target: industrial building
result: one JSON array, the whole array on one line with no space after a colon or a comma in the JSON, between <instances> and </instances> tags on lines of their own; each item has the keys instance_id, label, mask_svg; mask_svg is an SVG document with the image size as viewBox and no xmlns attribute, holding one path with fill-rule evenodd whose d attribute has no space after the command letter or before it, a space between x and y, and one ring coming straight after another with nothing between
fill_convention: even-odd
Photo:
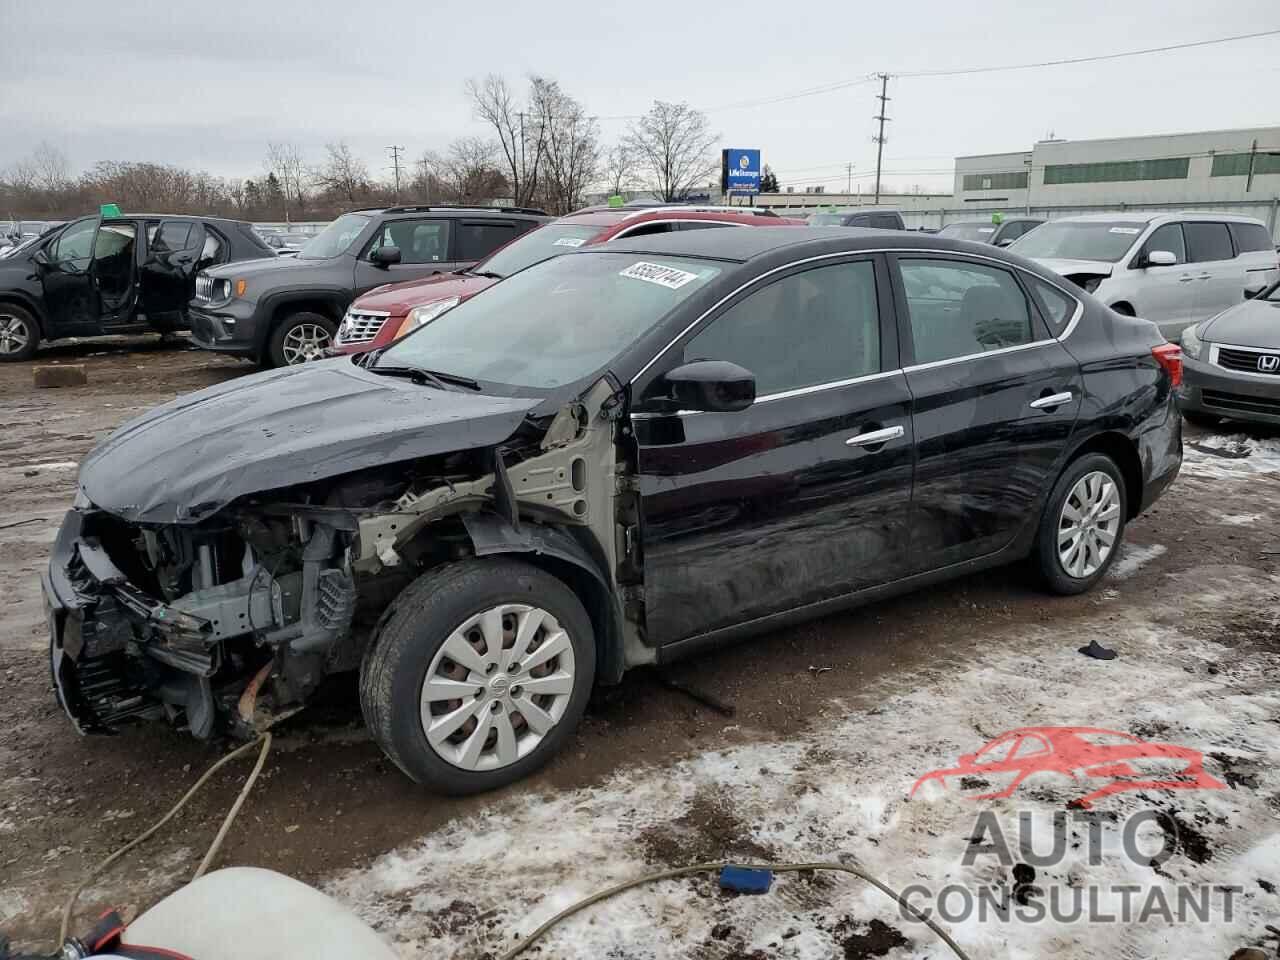
<instances>
[{"instance_id":1,"label":"industrial building","mask_svg":"<svg viewBox=\"0 0 1280 960\"><path fill-rule=\"evenodd\" d=\"M1016 212L1053 218L1087 212L1193 209L1235 213L1262 219L1277 235L1277 208L1280 204L1280 126L1095 140L1050 139L1036 143L1030 150L956 157L952 196L882 195L881 204L901 209L910 227L937 227L956 220ZM762 195L758 202L778 209L865 205L870 198L837 194L784 193Z\"/></svg>"}]
</instances>

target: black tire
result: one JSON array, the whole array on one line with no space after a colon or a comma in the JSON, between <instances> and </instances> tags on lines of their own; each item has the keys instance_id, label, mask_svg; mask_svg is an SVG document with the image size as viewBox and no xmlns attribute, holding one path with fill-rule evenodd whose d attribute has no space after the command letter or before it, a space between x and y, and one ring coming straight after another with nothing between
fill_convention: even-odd
<instances>
[{"instance_id":1,"label":"black tire","mask_svg":"<svg viewBox=\"0 0 1280 960\"><path fill-rule=\"evenodd\" d=\"M1089 453L1071 462L1060 476L1051 493L1039 525L1034 553L1041 574L1046 586L1051 592L1062 595L1072 595L1082 593L1090 589L1104 576L1120 551L1128 515L1128 495L1121 472L1113 460L1104 454ZM1058 533L1064 505L1078 482L1089 473L1100 472L1106 474L1116 486L1119 499L1119 514L1112 547L1098 568L1087 576L1073 576L1066 570L1058 551Z\"/></svg>"},{"instance_id":2,"label":"black tire","mask_svg":"<svg viewBox=\"0 0 1280 960\"><path fill-rule=\"evenodd\" d=\"M590 618L572 590L559 579L522 561L504 558L476 559L446 565L426 572L400 594L383 617L361 665L360 700L367 726L388 757L416 782L442 794L463 795L494 789L521 779L546 763L573 733L589 700L594 678L595 642ZM569 637L574 663L572 688L560 719L528 753L508 765L486 770L467 770L445 759L428 741L421 717L421 695L432 661L453 632L470 617L504 603L534 604L554 617Z\"/></svg>"},{"instance_id":3,"label":"black tire","mask_svg":"<svg viewBox=\"0 0 1280 960\"><path fill-rule=\"evenodd\" d=\"M297 360L286 355L286 341L294 331L310 326L326 330L330 346L337 332L337 324L327 316L310 311L298 311L287 316L276 326L269 339L265 357L267 364L274 367L285 366L306 361Z\"/></svg>"},{"instance_id":4,"label":"black tire","mask_svg":"<svg viewBox=\"0 0 1280 960\"><path fill-rule=\"evenodd\" d=\"M1182 415L1187 422L1195 426L1207 429L1211 429L1217 427L1221 421L1221 417L1215 415L1194 411L1183 411Z\"/></svg>"},{"instance_id":5,"label":"black tire","mask_svg":"<svg viewBox=\"0 0 1280 960\"><path fill-rule=\"evenodd\" d=\"M26 309L10 303L0 303L0 362L19 362L31 359L37 351L41 338L41 329L35 317ZM26 341L24 346L8 349L13 342L6 334L11 330L16 333L20 330Z\"/></svg>"}]
</instances>

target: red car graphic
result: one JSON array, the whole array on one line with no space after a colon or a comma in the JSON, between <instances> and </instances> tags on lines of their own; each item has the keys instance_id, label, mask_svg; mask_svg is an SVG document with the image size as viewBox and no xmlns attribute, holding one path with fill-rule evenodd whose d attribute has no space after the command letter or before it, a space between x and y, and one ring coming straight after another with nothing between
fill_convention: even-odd
<instances>
[{"instance_id":1,"label":"red car graphic","mask_svg":"<svg viewBox=\"0 0 1280 960\"><path fill-rule=\"evenodd\" d=\"M1148 742L1127 733L1091 727L1028 727L1011 730L990 741L976 753L960 756L956 767L934 770L920 777L911 788L911 796L928 781L945 785L948 778L975 778L987 787L989 778L1010 774L1012 778L1004 788L970 797L976 801L1009 797L1026 778L1037 773L1056 773L1077 781L1103 778L1110 782L1071 801L1069 805L1086 809L1107 796L1126 791L1156 789L1224 789L1226 785L1204 771L1202 753L1188 747ZM1184 767L1165 777L1145 778L1135 764L1143 761L1158 761L1161 765L1180 764Z\"/></svg>"}]
</instances>

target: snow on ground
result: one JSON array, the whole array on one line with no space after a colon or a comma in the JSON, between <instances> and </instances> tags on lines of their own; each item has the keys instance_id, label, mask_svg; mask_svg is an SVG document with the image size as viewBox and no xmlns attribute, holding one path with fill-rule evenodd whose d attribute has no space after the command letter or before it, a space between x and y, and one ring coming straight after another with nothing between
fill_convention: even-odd
<instances>
[{"instance_id":1,"label":"snow on ground","mask_svg":"<svg viewBox=\"0 0 1280 960\"><path fill-rule=\"evenodd\" d=\"M1008 881L1009 870L989 854L963 864L979 811L992 810L1008 838L1016 837L1019 810L1041 829L1082 790L1070 781L1038 775L1007 799L974 801L971 790L907 799L913 781L924 772L950 765L1006 730L1031 725L1097 726L1204 751L1207 772L1234 784L1231 788L1117 794L1098 803L1104 852L1098 865L1088 863L1087 824L1069 820L1073 843L1060 863L1040 868L1034 883L1051 895L1102 885L1102 912L1119 910L1114 884L1139 884L1138 905L1157 887L1175 904L1178 883L1239 885L1229 922L1216 899L1212 922L1175 925L960 919L943 924L973 958L1226 957L1238 946L1260 938L1280 907L1280 692L1276 687L1276 622L1247 619L1274 602L1279 584L1246 567L1199 567L1170 578L1185 602L1175 624L1159 604L1105 607L1106 616L993 633L984 659L945 663L885 682L883 704L868 712L848 712L838 702L804 737L705 753L670 766L630 767L591 789L506 798L331 882L328 889L391 939L406 957L477 958L497 954L565 906L603 887L658 868L710 860L785 861L852 859L891 886L959 884L970 890ZM660 882L601 903L558 927L527 955L546 958L775 957L815 960L836 956L949 957L930 930L900 917L896 903L862 882L840 875L780 875L766 897L734 897L719 893L710 877ZM1119 843L1126 814L1153 809L1175 815L1179 847L1158 869L1123 855ZM1091 661L1075 652L1092 638L1120 652L1113 662ZM1148 852L1159 847L1159 828L1147 823L1137 835ZM1033 833L1033 849L1048 850L1052 834Z\"/></svg>"},{"instance_id":2,"label":"snow on ground","mask_svg":"<svg viewBox=\"0 0 1280 960\"><path fill-rule=\"evenodd\" d=\"M1208 434L1184 439L1184 458L1180 476L1192 476L1210 479L1238 479L1252 475L1280 473L1280 437L1255 437L1243 434Z\"/></svg>"},{"instance_id":3,"label":"snow on ground","mask_svg":"<svg viewBox=\"0 0 1280 960\"><path fill-rule=\"evenodd\" d=\"M1134 575L1146 564L1164 554L1168 548L1161 544L1156 544L1145 546L1123 542L1120 554L1108 572L1108 578L1120 580L1128 579Z\"/></svg>"}]
</instances>

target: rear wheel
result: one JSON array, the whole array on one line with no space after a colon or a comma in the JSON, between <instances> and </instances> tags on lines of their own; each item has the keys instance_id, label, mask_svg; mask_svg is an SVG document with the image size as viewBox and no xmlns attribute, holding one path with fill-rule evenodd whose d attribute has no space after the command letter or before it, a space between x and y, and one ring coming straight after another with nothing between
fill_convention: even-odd
<instances>
[{"instance_id":1,"label":"rear wheel","mask_svg":"<svg viewBox=\"0 0 1280 960\"><path fill-rule=\"evenodd\" d=\"M1219 416L1195 411L1184 411L1182 415L1187 422L1195 426L1208 429L1213 428L1220 424L1221 419Z\"/></svg>"},{"instance_id":2,"label":"rear wheel","mask_svg":"<svg viewBox=\"0 0 1280 960\"><path fill-rule=\"evenodd\" d=\"M426 573L400 595L368 650L361 671L361 703L368 726L384 751L412 779L444 794L466 794L492 789L519 780L549 760L573 732L585 708L594 678L595 648L590 619L577 597L564 582L528 564L509 559L476 559L449 565Z\"/></svg>"},{"instance_id":3,"label":"rear wheel","mask_svg":"<svg viewBox=\"0 0 1280 960\"><path fill-rule=\"evenodd\" d=\"M17 362L29 359L36 353L40 340L40 330L37 322L30 312L13 304L0 303L0 362Z\"/></svg>"},{"instance_id":4,"label":"rear wheel","mask_svg":"<svg viewBox=\"0 0 1280 960\"><path fill-rule=\"evenodd\" d=\"M1086 455L1069 464L1055 485L1041 521L1037 537L1036 554L1041 572L1050 590L1063 595L1078 594L1089 589L1101 579L1115 558L1122 538L1127 516L1126 490L1120 470L1108 456L1095 453Z\"/></svg>"},{"instance_id":5,"label":"rear wheel","mask_svg":"<svg viewBox=\"0 0 1280 960\"><path fill-rule=\"evenodd\" d=\"M326 350L332 346L337 326L332 320L323 315L308 311L301 311L287 316L275 329L268 345L268 359L273 366L295 365L322 358Z\"/></svg>"}]
</instances>

